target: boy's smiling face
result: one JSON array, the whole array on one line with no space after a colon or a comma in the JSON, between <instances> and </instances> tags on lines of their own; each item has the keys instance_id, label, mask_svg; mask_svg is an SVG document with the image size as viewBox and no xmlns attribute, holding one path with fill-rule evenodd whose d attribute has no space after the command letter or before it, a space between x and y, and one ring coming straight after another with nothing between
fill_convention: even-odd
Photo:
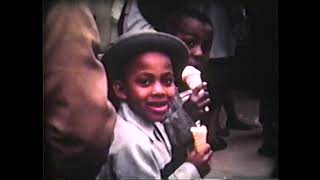
<instances>
[{"instance_id":1,"label":"boy's smiling face","mask_svg":"<svg viewBox=\"0 0 320 180\"><path fill-rule=\"evenodd\" d=\"M174 84L174 76L170 59L167 55L159 52L146 52L135 57L127 66L124 81L120 83L121 88L116 89L116 93L119 98L125 100L129 105L132 110L133 110L145 119L150 120L155 122L164 120L166 115L170 108L173 98L175 94L176 88Z\"/></svg>"}]
</instances>

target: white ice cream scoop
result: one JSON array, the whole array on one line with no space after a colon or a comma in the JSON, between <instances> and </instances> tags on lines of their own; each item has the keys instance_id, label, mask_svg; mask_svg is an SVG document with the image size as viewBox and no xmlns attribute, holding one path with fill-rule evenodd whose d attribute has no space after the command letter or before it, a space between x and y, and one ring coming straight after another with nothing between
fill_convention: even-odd
<instances>
[{"instance_id":1,"label":"white ice cream scoop","mask_svg":"<svg viewBox=\"0 0 320 180\"><path fill-rule=\"evenodd\" d=\"M201 72L199 70L192 66L186 66L183 71L182 74L182 80L188 85L191 90L195 89L195 88L203 83L201 77ZM205 109L206 112L208 112L210 107L206 106ZM202 95L200 94L204 93L204 90L200 90L199 94Z\"/></svg>"},{"instance_id":2,"label":"white ice cream scoop","mask_svg":"<svg viewBox=\"0 0 320 180\"><path fill-rule=\"evenodd\" d=\"M192 89L192 90L198 86L202 84L201 73L199 70L192 66L186 66L183 71L182 74L182 79L185 83L186 82L190 89Z\"/></svg>"}]
</instances>

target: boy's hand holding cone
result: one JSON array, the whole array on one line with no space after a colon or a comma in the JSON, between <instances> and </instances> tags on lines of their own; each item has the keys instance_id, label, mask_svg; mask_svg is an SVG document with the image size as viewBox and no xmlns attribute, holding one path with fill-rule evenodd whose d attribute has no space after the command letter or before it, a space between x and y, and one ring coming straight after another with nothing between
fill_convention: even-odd
<instances>
[{"instance_id":1,"label":"boy's hand holding cone","mask_svg":"<svg viewBox=\"0 0 320 180\"><path fill-rule=\"evenodd\" d=\"M201 121L197 121L195 127L191 127L190 130L192 132L194 140L195 149L191 151L188 155L188 157L187 161L192 163L196 166L201 177L202 178L209 173L211 168L210 167L209 161L213 155L213 151L211 149L210 145L206 142L207 136L207 130L206 126L202 125L201 127L200 122Z\"/></svg>"}]
</instances>

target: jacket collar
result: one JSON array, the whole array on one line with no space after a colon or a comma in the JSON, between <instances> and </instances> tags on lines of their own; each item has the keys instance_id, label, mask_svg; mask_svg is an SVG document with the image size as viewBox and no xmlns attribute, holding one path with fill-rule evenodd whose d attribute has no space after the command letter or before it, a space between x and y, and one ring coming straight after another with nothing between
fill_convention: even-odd
<instances>
[{"instance_id":1,"label":"jacket collar","mask_svg":"<svg viewBox=\"0 0 320 180\"><path fill-rule=\"evenodd\" d=\"M120 117L139 128L142 131L146 134L147 134L149 138L154 141L156 140L154 134L153 135L154 127L154 122L149 121L142 118L131 110L127 103L121 101L118 113Z\"/></svg>"}]
</instances>

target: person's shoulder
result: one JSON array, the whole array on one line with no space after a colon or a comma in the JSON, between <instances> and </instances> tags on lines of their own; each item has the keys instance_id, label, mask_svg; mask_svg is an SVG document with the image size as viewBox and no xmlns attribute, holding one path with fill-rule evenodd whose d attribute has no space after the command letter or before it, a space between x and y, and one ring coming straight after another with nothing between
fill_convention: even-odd
<instances>
[{"instance_id":1,"label":"person's shoulder","mask_svg":"<svg viewBox=\"0 0 320 180\"><path fill-rule=\"evenodd\" d=\"M122 136L120 137L125 137L130 136L134 134L140 134L142 133L141 130L132 123L124 119L118 114L117 115L117 120L115 128L116 133L115 131L116 134L117 131L117 134L121 135L125 135L127 136Z\"/></svg>"},{"instance_id":2,"label":"person's shoulder","mask_svg":"<svg viewBox=\"0 0 320 180\"><path fill-rule=\"evenodd\" d=\"M143 146L149 141L149 137L136 126L133 124L123 119L121 116L117 115L117 120L116 125L114 131L114 140L113 145L119 147L116 149L121 148L130 148L139 146Z\"/></svg>"}]
</instances>

